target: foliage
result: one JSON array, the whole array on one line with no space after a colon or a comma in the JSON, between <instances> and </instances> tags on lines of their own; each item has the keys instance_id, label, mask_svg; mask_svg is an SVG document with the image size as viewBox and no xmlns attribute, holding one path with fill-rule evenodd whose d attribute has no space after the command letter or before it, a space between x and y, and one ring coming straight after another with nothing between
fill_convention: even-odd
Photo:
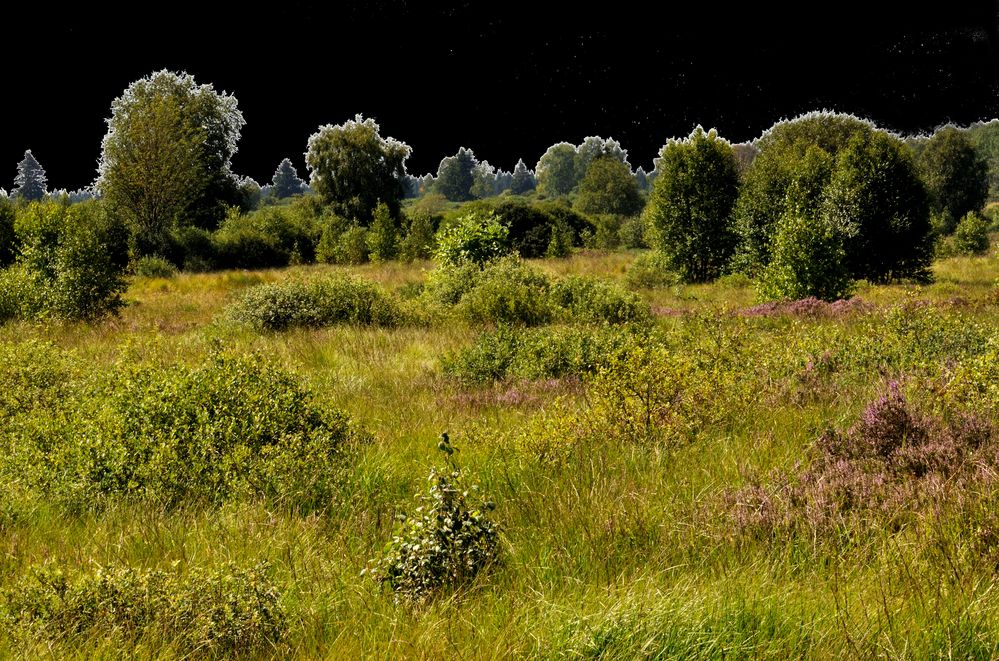
<instances>
[{"instance_id":1,"label":"foliage","mask_svg":"<svg viewBox=\"0 0 999 661\"><path fill-rule=\"evenodd\" d=\"M153 255L148 255L137 259L133 266L133 270L136 276L150 278L174 278L177 274L177 268L169 261L161 256Z\"/></svg>"},{"instance_id":2,"label":"foliage","mask_svg":"<svg viewBox=\"0 0 999 661\"><path fill-rule=\"evenodd\" d=\"M381 138L379 125L372 119L359 116L338 125L323 125L309 138L306 162L311 174L310 186L330 208L333 213L366 226L372 221L375 208L379 202L386 203L392 216L398 215L403 194L401 179L405 172L405 162L411 152L410 146L393 138Z\"/></svg>"},{"instance_id":3,"label":"foliage","mask_svg":"<svg viewBox=\"0 0 999 661\"><path fill-rule=\"evenodd\" d=\"M757 282L757 296L760 301L805 299L811 295L827 302L849 297L854 286L846 265L842 233L823 216L811 218L803 214L790 212L779 221L771 250L771 258Z\"/></svg>"},{"instance_id":4,"label":"foliage","mask_svg":"<svg viewBox=\"0 0 999 661\"><path fill-rule=\"evenodd\" d=\"M402 314L396 301L372 283L342 275L305 281L293 280L281 283L259 285L247 291L229 310L229 316L239 322L248 324L257 330L278 331L293 327L324 327L339 324L375 325L388 326L402 322Z\"/></svg>"},{"instance_id":5,"label":"foliage","mask_svg":"<svg viewBox=\"0 0 999 661\"><path fill-rule=\"evenodd\" d=\"M271 650L287 632L288 625L279 590L270 577L268 564L262 563L246 569L230 564L210 571L193 568L186 573L136 569L121 565L98 568L94 571L68 574L50 565L32 566L16 586L3 592L2 619L10 629L26 633L43 628L49 636L61 637L84 633L95 635L123 634L131 643L154 632L171 640L189 653L222 655Z\"/></svg>"},{"instance_id":6,"label":"foliage","mask_svg":"<svg viewBox=\"0 0 999 661\"><path fill-rule=\"evenodd\" d=\"M492 502L470 503L478 489L477 485L467 485L462 471L452 457L455 450L445 432L438 447L446 457L442 466L432 468L428 480L427 493L417 495L419 505L410 517L402 516L381 558L372 561L366 571L376 580L389 587L400 597L416 602L426 602L443 593L462 587L499 561L499 530L488 514L495 508Z\"/></svg>"},{"instance_id":7,"label":"foliage","mask_svg":"<svg viewBox=\"0 0 999 661\"><path fill-rule=\"evenodd\" d=\"M284 158L279 165L272 178L271 188L271 192L275 199L282 199L296 195L304 194L306 187L305 181L300 179L294 166L288 158Z\"/></svg>"},{"instance_id":8,"label":"foliage","mask_svg":"<svg viewBox=\"0 0 999 661\"><path fill-rule=\"evenodd\" d=\"M967 135L953 126L948 125L937 130L919 153L919 170L929 195L932 212L937 219L943 235L954 233L958 223L967 213L980 211L986 202L989 191L989 164L976 149Z\"/></svg>"},{"instance_id":9,"label":"foliage","mask_svg":"<svg viewBox=\"0 0 999 661\"><path fill-rule=\"evenodd\" d=\"M362 264L368 261L370 254L368 235L368 230L355 224L343 225L344 221L339 218L334 218L324 227L320 241L317 247L317 259L322 262L331 264L352 265Z\"/></svg>"},{"instance_id":10,"label":"foliage","mask_svg":"<svg viewBox=\"0 0 999 661\"><path fill-rule=\"evenodd\" d=\"M439 263L445 266L452 266L467 262L482 264L509 253L509 229L492 213L481 213L473 212L460 217L453 226L439 229L437 236L437 246L434 256Z\"/></svg>"},{"instance_id":11,"label":"foliage","mask_svg":"<svg viewBox=\"0 0 999 661\"><path fill-rule=\"evenodd\" d=\"M30 150L26 150L23 159L18 163L16 176L14 182L14 187L11 192L11 197L27 202L38 201L42 200L47 193L47 177L44 169L35 158Z\"/></svg>"},{"instance_id":12,"label":"foliage","mask_svg":"<svg viewBox=\"0 0 999 661\"><path fill-rule=\"evenodd\" d=\"M367 239L370 259L374 262L388 261L394 259L398 256L399 248L398 230L395 219L393 218L387 205L379 202L374 212L374 220L368 232Z\"/></svg>"},{"instance_id":13,"label":"foliage","mask_svg":"<svg viewBox=\"0 0 999 661\"><path fill-rule=\"evenodd\" d=\"M587 322L615 324L640 323L650 319L650 306L637 295L603 279L587 276L569 276L553 283L549 295L553 307L560 309L568 319Z\"/></svg>"},{"instance_id":14,"label":"foliage","mask_svg":"<svg viewBox=\"0 0 999 661\"><path fill-rule=\"evenodd\" d=\"M161 70L132 83L112 104L112 113L103 142L97 187L111 208L125 220L132 233L132 246L137 255L165 253L171 229L190 224L213 229L225 213L225 205L237 203L239 194L230 167L244 121L234 96L216 92L210 84L198 85L192 76Z\"/></svg>"},{"instance_id":15,"label":"foliage","mask_svg":"<svg viewBox=\"0 0 999 661\"><path fill-rule=\"evenodd\" d=\"M737 164L730 144L719 138L713 129L706 133L698 126L686 140L670 140L662 149L655 166L659 173L645 210L646 222L655 229L655 244L674 272L687 282L705 282L717 278L728 263L737 241L732 227L731 212L738 194L739 180Z\"/></svg>"},{"instance_id":16,"label":"foliage","mask_svg":"<svg viewBox=\"0 0 999 661\"><path fill-rule=\"evenodd\" d=\"M212 239L214 245L216 266L223 268L269 268L314 261L316 254L316 245L320 236L319 221L314 215L315 211L302 199L293 204L277 206L269 205L248 214L240 214L237 209L232 209Z\"/></svg>"},{"instance_id":17,"label":"foliage","mask_svg":"<svg viewBox=\"0 0 999 661\"><path fill-rule=\"evenodd\" d=\"M640 213L644 203L635 180L627 164L608 154L596 158L588 165L585 176L579 184L579 192L575 205L581 212L589 214L608 214L628 216Z\"/></svg>"},{"instance_id":18,"label":"foliage","mask_svg":"<svg viewBox=\"0 0 999 661\"><path fill-rule=\"evenodd\" d=\"M881 131L858 132L838 155L827 186L824 190L823 213L828 214L835 225L844 228L846 258L852 277L877 282L887 282L904 278L928 281L931 256L930 227L925 193L908 150L900 140Z\"/></svg>"},{"instance_id":19,"label":"foliage","mask_svg":"<svg viewBox=\"0 0 999 661\"><path fill-rule=\"evenodd\" d=\"M3 278L4 297L16 303L16 316L27 318L50 317L58 319L94 319L116 312L123 304L121 296L127 286L123 275L127 264L125 227L97 201L69 206L45 200L17 208L15 230L20 248L16 263Z\"/></svg>"},{"instance_id":20,"label":"foliage","mask_svg":"<svg viewBox=\"0 0 999 661\"><path fill-rule=\"evenodd\" d=\"M428 213L414 210L409 216L408 226L399 246L400 256L404 261L425 260L431 259L436 248L435 227L439 220L435 224L435 218Z\"/></svg>"},{"instance_id":21,"label":"foliage","mask_svg":"<svg viewBox=\"0 0 999 661\"><path fill-rule=\"evenodd\" d=\"M534 173L527 169L523 159L519 159L514 168L511 179L510 190L514 195L521 195L536 188L536 179Z\"/></svg>"},{"instance_id":22,"label":"foliage","mask_svg":"<svg viewBox=\"0 0 999 661\"><path fill-rule=\"evenodd\" d=\"M987 252L989 248L989 222L980 214L976 212L968 212L959 222L954 232L955 248L961 254L981 255Z\"/></svg>"},{"instance_id":23,"label":"foliage","mask_svg":"<svg viewBox=\"0 0 999 661\"><path fill-rule=\"evenodd\" d=\"M624 279L627 286L633 289L660 289L676 285L680 280L678 276L672 269L672 263L661 251L653 250L642 253L629 264L625 273Z\"/></svg>"},{"instance_id":24,"label":"foliage","mask_svg":"<svg viewBox=\"0 0 999 661\"><path fill-rule=\"evenodd\" d=\"M234 356L218 353L200 367L131 365L121 364L72 386L57 406L19 408L11 420L10 453L0 461L0 476L10 484L11 479L69 510L100 509L112 500L131 497L153 500L167 507L212 504L243 498L262 498L289 511L310 511L328 506L337 497L349 448L363 438L343 413L318 407L309 391L290 374L256 356Z\"/></svg>"},{"instance_id":25,"label":"foliage","mask_svg":"<svg viewBox=\"0 0 999 661\"><path fill-rule=\"evenodd\" d=\"M605 157L618 161L625 165L627 161L627 151L623 149L620 143L612 138L605 139L598 136L587 136L576 149L574 168L575 172L575 185L579 186L588 173L591 165L596 158Z\"/></svg>"},{"instance_id":26,"label":"foliage","mask_svg":"<svg viewBox=\"0 0 999 661\"><path fill-rule=\"evenodd\" d=\"M467 288L455 305L454 311L460 318L473 323L499 323L537 325L551 321L555 313L549 297L550 281L544 274L529 267L515 258L506 258L491 262L473 274Z\"/></svg>"},{"instance_id":27,"label":"foliage","mask_svg":"<svg viewBox=\"0 0 999 661\"><path fill-rule=\"evenodd\" d=\"M6 267L13 262L17 254L18 247L17 240L17 236L14 228L15 224L15 205L5 197L0 196L0 268Z\"/></svg>"},{"instance_id":28,"label":"foliage","mask_svg":"<svg viewBox=\"0 0 999 661\"><path fill-rule=\"evenodd\" d=\"M440 163L434 187L435 191L443 195L448 201L465 201L472 198L471 189L474 182L473 171L477 163L476 159L472 150L461 147L455 156L445 157Z\"/></svg>"},{"instance_id":29,"label":"foliage","mask_svg":"<svg viewBox=\"0 0 999 661\"><path fill-rule=\"evenodd\" d=\"M539 192L549 197L563 197L568 195L576 185L575 167L576 147L570 143L563 142L550 146L540 158L535 168Z\"/></svg>"}]
</instances>

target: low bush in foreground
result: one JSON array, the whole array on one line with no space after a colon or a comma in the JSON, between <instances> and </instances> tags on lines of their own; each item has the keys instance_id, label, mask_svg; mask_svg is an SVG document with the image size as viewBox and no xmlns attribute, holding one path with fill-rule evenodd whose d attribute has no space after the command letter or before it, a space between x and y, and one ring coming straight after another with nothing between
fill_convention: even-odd
<instances>
[{"instance_id":1,"label":"low bush in foreground","mask_svg":"<svg viewBox=\"0 0 999 661\"><path fill-rule=\"evenodd\" d=\"M286 633L288 626L279 591L268 575L268 566L261 564L247 569L231 566L206 571L193 569L185 574L115 566L70 575L50 566L32 567L21 581L3 592L0 604L0 618L8 635L14 638L62 639L79 635L119 636L130 644L146 638L173 646L186 653L198 656L220 656L243 655L272 651Z\"/></svg>"}]
</instances>

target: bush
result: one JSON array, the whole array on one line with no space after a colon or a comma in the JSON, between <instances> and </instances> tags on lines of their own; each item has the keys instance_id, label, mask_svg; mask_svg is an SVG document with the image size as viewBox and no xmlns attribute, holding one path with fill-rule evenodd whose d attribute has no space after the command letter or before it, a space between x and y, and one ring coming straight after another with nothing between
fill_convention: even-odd
<instances>
[{"instance_id":1,"label":"bush","mask_svg":"<svg viewBox=\"0 0 999 661\"><path fill-rule=\"evenodd\" d=\"M779 222L773 243L771 260L757 281L757 296L760 301L783 300L798 300L813 296L826 301L850 297L853 285L847 269L841 235L822 218L811 220L801 215L790 213Z\"/></svg>"},{"instance_id":2,"label":"bush","mask_svg":"<svg viewBox=\"0 0 999 661\"><path fill-rule=\"evenodd\" d=\"M69 206L51 202L36 202L18 209L15 226L21 248L17 262L4 277L6 297L15 297L19 315L27 317L51 317L59 319L93 319L116 312L123 304L121 296L127 285L123 274L127 263L127 234L124 224L109 215L100 202L92 201Z\"/></svg>"},{"instance_id":3,"label":"bush","mask_svg":"<svg viewBox=\"0 0 999 661\"><path fill-rule=\"evenodd\" d=\"M473 323L512 323L528 325L544 324L552 320L554 312L548 297L550 281L544 274L529 267L515 258L494 261L477 273L471 287L461 297L454 309L458 316Z\"/></svg>"},{"instance_id":4,"label":"bush","mask_svg":"<svg viewBox=\"0 0 999 661\"><path fill-rule=\"evenodd\" d=\"M411 262L417 260L426 260L432 258L436 246L435 239L435 234L440 218L431 216L427 213L416 211L411 216L407 230L400 244L400 256L404 261Z\"/></svg>"},{"instance_id":5,"label":"bush","mask_svg":"<svg viewBox=\"0 0 999 661\"><path fill-rule=\"evenodd\" d=\"M649 248L649 243L647 236L646 222L643 216L635 216L626 219L621 223L618 232L620 242L623 247L629 249Z\"/></svg>"},{"instance_id":6,"label":"bush","mask_svg":"<svg viewBox=\"0 0 999 661\"><path fill-rule=\"evenodd\" d=\"M392 216L387 205L379 202L374 211L374 219L366 238L371 260L376 262L393 260L398 256L399 248L398 229L396 225L396 221Z\"/></svg>"},{"instance_id":7,"label":"bush","mask_svg":"<svg viewBox=\"0 0 999 661\"><path fill-rule=\"evenodd\" d=\"M626 285L633 289L657 289L670 287L680 283L680 277L671 270L671 263L659 250L652 250L641 254L627 267L624 278Z\"/></svg>"},{"instance_id":8,"label":"bush","mask_svg":"<svg viewBox=\"0 0 999 661\"><path fill-rule=\"evenodd\" d=\"M29 410L22 405L8 420L12 450L0 459L0 474L8 484L20 484L42 497L74 510L100 509L111 498L140 497L171 507L181 504L213 504L244 498L262 498L273 505L304 513L331 505L342 483L349 449L363 438L342 412L320 408L306 389L288 373L256 356L234 357L218 354L200 367L115 366L112 370L61 386L69 391L62 396L49 385Z\"/></svg>"},{"instance_id":9,"label":"bush","mask_svg":"<svg viewBox=\"0 0 999 661\"><path fill-rule=\"evenodd\" d=\"M494 509L492 502L468 503L470 496L478 490L476 485L467 486L462 472L451 457L454 451L445 432L438 447L448 457L441 468L433 468L428 478L429 487L427 493L416 496L420 504L409 518L403 516L380 559L371 561L366 571L376 580L390 587L399 597L418 602L425 602L442 593L464 586L499 560L499 531L488 513Z\"/></svg>"},{"instance_id":10,"label":"bush","mask_svg":"<svg viewBox=\"0 0 999 661\"><path fill-rule=\"evenodd\" d=\"M220 259L219 252L214 235L206 229L191 227L184 227L175 231L172 236L173 252L168 257L175 263L181 265L184 271L195 272L206 272L219 268Z\"/></svg>"},{"instance_id":11,"label":"bush","mask_svg":"<svg viewBox=\"0 0 999 661\"><path fill-rule=\"evenodd\" d=\"M355 224L344 227L342 219L334 218L324 229L319 243L317 247L317 258L322 262L331 264L352 265L362 264L368 261L369 253L368 230Z\"/></svg>"},{"instance_id":12,"label":"bush","mask_svg":"<svg viewBox=\"0 0 999 661\"><path fill-rule=\"evenodd\" d=\"M612 155L606 154L594 158L587 167L585 175L579 184L579 190L575 205L578 210L587 214L607 214L619 216L632 216L641 212L644 205L644 201L639 191L637 183L628 165Z\"/></svg>"},{"instance_id":13,"label":"bush","mask_svg":"<svg viewBox=\"0 0 999 661\"><path fill-rule=\"evenodd\" d=\"M498 258L510 252L509 237L509 229L492 213L478 213L468 214L459 218L456 224L440 230L437 235L437 248L434 256L438 262L446 266L452 266L467 262L482 264Z\"/></svg>"},{"instance_id":14,"label":"bush","mask_svg":"<svg viewBox=\"0 0 999 661\"><path fill-rule=\"evenodd\" d=\"M619 216L603 214L591 216L593 229L585 232L583 236L583 244L588 248L602 249L607 250L614 249L620 246L621 242L620 230L626 219Z\"/></svg>"},{"instance_id":15,"label":"bush","mask_svg":"<svg viewBox=\"0 0 999 661\"><path fill-rule=\"evenodd\" d=\"M983 254L989 250L989 223L984 217L974 212L969 212L958 223L954 233L954 248L958 254L977 255Z\"/></svg>"},{"instance_id":16,"label":"bush","mask_svg":"<svg viewBox=\"0 0 999 661\"><path fill-rule=\"evenodd\" d=\"M148 255L138 259L134 265L134 271L136 276L150 278L174 278L177 274L177 268L170 262L161 256L155 255Z\"/></svg>"},{"instance_id":17,"label":"bush","mask_svg":"<svg viewBox=\"0 0 999 661\"><path fill-rule=\"evenodd\" d=\"M550 299L553 306L562 310L565 317L571 320L615 324L646 321L651 313L649 306L639 296L605 280L586 276L571 276L554 282L550 291Z\"/></svg>"},{"instance_id":18,"label":"bush","mask_svg":"<svg viewBox=\"0 0 999 661\"><path fill-rule=\"evenodd\" d=\"M374 284L342 275L320 279L260 285L249 289L228 311L230 318L250 325L258 330L276 331L294 327L323 327L341 324L376 325L389 326L401 323L402 313L396 301Z\"/></svg>"},{"instance_id":19,"label":"bush","mask_svg":"<svg viewBox=\"0 0 999 661\"><path fill-rule=\"evenodd\" d=\"M8 632L37 633L59 639L81 633L101 636L122 635L130 642L137 642L143 635L164 636L190 654L229 655L271 651L287 632L287 621L280 600L280 592L268 575L269 567L263 562L247 570L231 565L213 570L192 569L186 575L116 566L70 575L49 566L31 567L28 575L14 587L4 591L2 619Z\"/></svg>"}]
</instances>

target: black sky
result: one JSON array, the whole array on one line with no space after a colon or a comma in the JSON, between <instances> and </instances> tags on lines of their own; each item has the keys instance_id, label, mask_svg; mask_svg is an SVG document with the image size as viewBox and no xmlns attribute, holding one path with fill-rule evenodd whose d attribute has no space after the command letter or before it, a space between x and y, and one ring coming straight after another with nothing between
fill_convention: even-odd
<instances>
[{"instance_id":1,"label":"black sky","mask_svg":"<svg viewBox=\"0 0 999 661\"><path fill-rule=\"evenodd\" d=\"M964 124L999 115L999 0L946 2L936 12L916 13L905 2L761 3L735 10L706 3L606 2L600 10L582 10L577 3L468 1L434 5L402 0L335 2L277 1L263 14L236 3L182 2L135 7L128 17L98 4L78 5L39 17L39 5L24 3L3 12L0 53L7 68L0 110L0 187L9 188L22 153L29 147L48 172L50 187L74 189L92 182L111 101L132 81L161 68L189 71L198 81L235 94L247 122L233 168L264 183L283 156L290 156L304 176L305 140L320 124L341 122L359 113L376 118L383 131L413 146L409 172L435 171L440 159L467 145L481 158L509 170L520 156L532 167L546 147L561 140L578 142L587 135L613 136L629 150L630 163L651 169L651 160L668 137L687 135L696 123L716 128L733 142L754 138L780 118L819 108L855 112L898 132L923 132L948 121ZM108 20L113 14L129 26L121 31Z\"/></svg>"}]
</instances>

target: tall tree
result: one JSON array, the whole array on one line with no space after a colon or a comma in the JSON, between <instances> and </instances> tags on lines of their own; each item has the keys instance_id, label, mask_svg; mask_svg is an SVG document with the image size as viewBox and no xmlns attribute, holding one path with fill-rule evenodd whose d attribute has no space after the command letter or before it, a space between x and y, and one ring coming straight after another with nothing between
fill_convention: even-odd
<instances>
[{"instance_id":1,"label":"tall tree","mask_svg":"<svg viewBox=\"0 0 999 661\"><path fill-rule=\"evenodd\" d=\"M731 214L738 192L739 178L737 162L731 145L719 137L714 129L706 133L699 125L686 140L670 140L662 149L656 166L659 173L645 211L647 223L654 228L657 246L673 269L687 282L705 282L717 277L730 259L735 243Z\"/></svg>"},{"instance_id":2,"label":"tall tree","mask_svg":"<svg viewBox=\"0 0 999 661\"><path fill-rule=\"evenodd\" d=\"M276 199L281 199L302 194L305 188L305 182L299 178L296 169L289 158L284 158L279 165L272 178L272 188L273 194Z\"/></svg>"},{"instance_id":3,"label":"tall tree","mask_svg":"<svg viewBox=\"0 0 999 661\"><path fill-rule=\"evenodd\" d=\"M338 125L325 125L309 138L305 161L311 172L310 185L324 202L337 214L366 226L372 222L375 208L380 201L387 205L392 216L397 217L404 192L401 178L405 175L405 162L412 151L408 145L391 137L381 138L379 125L372 119L359 116Z\"/></svg>"},{"instance_id":4,"label":"tall tree","mask_svg":"<svg viewBox=\"0 0 999 661\"><path fill-rule=\"evenodd\" d=\"M585 137L583 142L577 147L574 166L577 186L584 179L593 160L601 156L605 156L627 164L627 151L622 148L619 142L611 138L605 139L598 136Z\"/></svg>"},{"instance_id":5,"label":"tall tree","mask_svg":"<svg viewBox=\"0 0 999 661\"><path fill-rule=\"evenodd\" d=\"M596 157L588 167L586 175L580 184L576 207L584 213L630 216L642 211L643 201L635 179L628 165L611 154Z\"/></svg>"},{"instance_id":6,"label":"tall tree","mask_svg":"<svg viewBox=\"0 0 999 661\"><path fill-rule=\"evenodd\" d=\"M514 169L511 181L511 192L515 194L522 194L534 189L536 185L536 180L534 174L526 166L523 159L519 159Z\"/></svg>"},{"instance_id":7,"label":"tall tree","mask_svg":"<svg viewBox=\"0 0 999 661\"><path fill-rule=\"evenodd\" d=\"M969 212L981 210L988 196L989 186L989 164L975 148L966 134L951 125L937 130L919 153L919 171L930 197L931 211L939 230L946 234L952 234L960 219Z\"/></svg>"},{"instance_id":8,"label":"tall tree","mask_svg":"<svg viewBox=\"0 0 999 661\"><path fill-rule=\"evenodd\" d=\"M480 161L472 169L473 183L469 192L475 197L480 199L495 196L498 192L496 189L496 168L488 163L488 161Z\"/></svg>"},{"instance_id":9,"label":"tall tree","mask_svg":"<svg viewBox=\"0 0 999 661\"><path fill-rule=\"evenodd\" d=\"M474 181L473 170L477 163L476 159L472 150L461 147L455 156L445 157L440 163L436 180L437 191L451 201L465 201L472 198L471 188Z\"/></svg>"},{"instance_id":10,"label":"tall tree","mask_svg":"<svg viewBox=\"0 0 999 661\"><path fill-rule=\"evenodd\" d=\"M104 139L97 186L98 191L130 227L134 249L139 254L163 252L166 248L170 231L178 225L216 226L224 216L226 205L238 204L240 196L230 164L245 122L232 95L216 92L211 84L198 85L190 74L162 70L132 83L112 104L112 113Z\"/></svg>"},{"instance_id":11,"label":"tall tree","mask_svg":"<svg viewBox=\"0 0 999 661\"><path fill-rule=\"evenodd\" d=\"M549 197L567 196L573 189L577 182L575 171L576 147L566 141L550 146L540 158L535 168L539 191Z\"/></svg>"},{"instance_id":12,"label":"tall tree","mask_svg":"<svg viewBox=\"0 0 999 661\"><path fill-rule=\"evenodd\" d=\"M10 196L26 201L34 201L41 200L47 193L46 183L47 179L44 169L35 158L30 150L26 150L23 159L17 166L17 174L14 180L14 186Z\"/></svg>"}]
</instances>

